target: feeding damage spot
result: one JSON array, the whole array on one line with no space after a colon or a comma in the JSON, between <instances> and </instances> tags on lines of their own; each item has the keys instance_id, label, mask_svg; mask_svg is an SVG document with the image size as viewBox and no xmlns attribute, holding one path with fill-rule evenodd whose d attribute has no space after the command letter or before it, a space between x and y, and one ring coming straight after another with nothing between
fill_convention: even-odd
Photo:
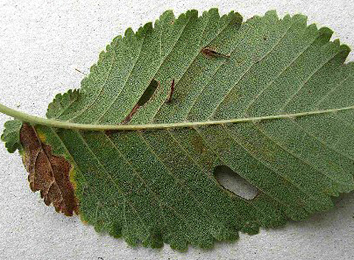
<instances>
[{"instance_id":1,"label":"feeding damage spot","mask_svg":"<svg viewBox=\"0 0 354 260\"><path fill-rule=\"evenodd\" d=\"M250 200L254 199L257 195L258 194L258 190L235 172L227 166L223 165L214 168L214 176L218 182L222 187L235 194L245 199Z\"/></svg>"},{"instance_id":2,"label":"feeding damage spot","mask_svg":"<svg viewBox=\"0 0 354 260\"><path fill-rule=\"evenodd\" d=\"M230 55L226 54L223 54L216 51L213 48L209 47L204 47L201 51L204 56L209 57L217 57L226 58L230 58Z\"/></svg>"},{"instance_id":3,"label":"feeding damage spot","mask_svg":"<svg viewBox=\"0 0 354 260\"><path fill-rule=\"evenodd\" d=\"M171 103L173 94L175 89L175 80L173 79L171 84L169 97L168 98L166 102L167 103Z\"/></svg>"},{"instance_id":4,"label":"feeding damage spot","mask_svg":"<svg viewBox=\"0 0 354 260\"><path fill-rule=\"evenodd\" d=\"M68 216L72 216L74 212L78 214L79 209L77 200L74 194L74 189L73 185L70 181L70 175L71 165L65 158L53 155L51 151L51 147L41 142L35 129L28 124L24 123L20 132L20 139L24 152L23 161L27 171L29 172L28 179L30 183L30 187L33 192L39 191L46 205L50 205L52 203L57 212L61 212Z\"/></svg>"},{"instance_id":5,"label":"feeding damage spot","mask_svg":"<svg viewBox=\"0 0 354 260\"><path fill-rule=\"evenodd\" d=\"M131 121L129 120L131 120L133 116L137 111L140 107L138 104L136 104L128 115L123 121L122 123L125 124L129 122Z\"/></svg>"},{"instance_id":6,"label":"feeding damage spot","mask_svg":"<svg viewBox=\"0 0 354 260\"><path fill-rule=\"evenodd\" d=\"M154 79L153 79L140 98L129 114L126 117L123 121L122 123L125 124L129 123L133 116L138 110L141 107L151 99L156 90L159 85L159 82Z\"/></svg>"}]
</instances>

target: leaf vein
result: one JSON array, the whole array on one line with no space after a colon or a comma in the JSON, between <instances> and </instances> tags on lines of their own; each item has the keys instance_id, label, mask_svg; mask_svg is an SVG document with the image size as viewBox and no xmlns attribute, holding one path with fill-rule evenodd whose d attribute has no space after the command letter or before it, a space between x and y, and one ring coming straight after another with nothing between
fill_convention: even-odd
<instances>
[{"instance_id":1,"label":"leaf vein","mask_svg":"<svg viewBox=\"0 0 354 260\"><path fill-rule=\"evenodd\" d=\"M258 60L257 61L252 63L247 69L236 82L228 91L223 97L220 101L218 101L217 105L213 110L209 117L208 116L209 119L213 117L216 112L219 108L219 107L226 98L231 92L238 84L249 72L254 66L266 58L267 58L282 41L286 36L292 27L295 23L291 23L290 25L285 32L279 39L271 48L269 51Z\"/></svg>"}]
</instances>

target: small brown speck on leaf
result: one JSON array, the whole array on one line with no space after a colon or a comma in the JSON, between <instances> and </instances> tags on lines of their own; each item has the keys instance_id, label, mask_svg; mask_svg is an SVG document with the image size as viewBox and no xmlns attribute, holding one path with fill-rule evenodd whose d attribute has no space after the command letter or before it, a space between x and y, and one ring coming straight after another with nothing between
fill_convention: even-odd
<instances>
[{"instance_id":1,"label":"small brown speck on leaf","mask_svg":"<svg viewBox=\"0 0 354 260\"><path fill-rule=\"evenodd\" d=\"M170 91L169 96L166 102L166 103L170 103L172 102L172 98L175 88L175 80L173 79L170 87Z\"/></svg>"},{"instance_id":2,"label":"small brown speck on leaf","mask_svg":"<svg viewBox=\"0 0 354 260\"><path fill-rule=\"evenodd\" d=\"M230 58L230 55L226 54L223 54L216 51L213 48L209 47L205 47L200 51L207 57L215 57Z\"/></svg>"},{"instance_id":3,"label":"small brown speck on leaf","mask_svg":"<svg viewBox=\"0 0 354 260\"><path fill-rule=\"evenodd\" d=\"M136 104L131 111L126 117L123 121L122 124L126 124L129 123L133 116L137 111L140 107L138 104Z\"/></svg>"},{"instance_id":4,"label":"small brown speck on leaf","mask_svg":"<svg viewBox=\"0 0 354 260\"><path fill-rule=\"evenodd\" d=\"M51 147L41 142L35 129L31 125L24 123L21 129L20 138L24 151L24 157L23 161L27 171L29 172L28 179L30 183L30 187L33 192L39 191L46 205L50 205L52 203L57 212L61 212L68 216L72 216L74 212L77 214L79 213L79 208L77 199L74 194L74 189L73 185L70 181L69 173L71 169L71 165L65 158L53 155L51 151Z\"/></svg>"}]
</instances>

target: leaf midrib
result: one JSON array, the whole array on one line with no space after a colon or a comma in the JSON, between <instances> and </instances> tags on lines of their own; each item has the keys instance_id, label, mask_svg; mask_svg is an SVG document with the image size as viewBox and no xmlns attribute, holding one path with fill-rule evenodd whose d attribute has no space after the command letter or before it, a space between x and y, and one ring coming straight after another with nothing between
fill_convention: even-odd
<instances>
[{"instance_id":1,"label":"leaf midrib","mask_svg":"<svg viewBox=\"0 0 354 260\"><path fill-rule=\"evenodd\" d=\"M42 125L59 128L85 130L101 131L108 130L138 130L157 129L180 128L203 126L218 125L236 123L257 122L266 120L291 119L302 117L325 114L332 114L343 111L350 110L354 110L354 105L345 107L310 111L286 114L281 114L264 116L254 117L249 117L230 119L218 120L204 121L182 122L169 123L149 124L123 125L110 125L106 124L100 125L75 123L44 118L30 115L20 111L12 109L0 103L0 112L25 122L37 125Z\"/></svg>"}]
</instances>

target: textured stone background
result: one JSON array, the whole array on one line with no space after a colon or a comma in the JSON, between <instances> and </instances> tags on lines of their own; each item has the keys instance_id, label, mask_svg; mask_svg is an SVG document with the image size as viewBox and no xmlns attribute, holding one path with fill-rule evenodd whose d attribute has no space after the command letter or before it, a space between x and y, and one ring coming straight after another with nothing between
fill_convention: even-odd
<instances>
[{"instance_id":1,"label":"textured stone background","mask_svg":"<svg viewBox=\"0 0 354 260\"><path fill-rule=\"evenodd\" d=\"M146 22L154 20L166 9L173 9L177 15L189 9L207 10L211 7L219 7L221 14L234 10L239 11L246 19L256 14L263 14L270 9L278 10L279 15L301 13L308 15L310 22L316 22L321 26L328 26L336 32L334 37L339 38L350 46L354 46L354 0L288 0L278 0L262 1L258 0L236 1L228 0L178 1L174 0L116 1L111 0L101 1L90 0L52 1L37 0L27 1L0 1L0 103L37 115L44 116L47 105L56 93L79 87L83 75L74 69L87 73L91 65L97 60L99 52L118 34L122 34L127 27L131 26L135 30ZM335 209L327 213L315 216L302 223L290 222L283 228L275 230L261 230L260 234L255 236L241 235L241 239L234 243L217 243L214 250L208 251L192 248L186 253L182 254L171 250L167 244L162 250L139 248L130 248L125 242L111 238L107 235L97 234L92 227L83 225L77 217L68 218L56 213L52 207L46 207L37 194L30 192L27 181L27 174L18 155L11 155L6 152L4 145L0 143L0 259L207 259L353 259L354 229L354 193L341 197L337 203ZM10 118L0 114L0 131L2 132L4 122ZM348 60L354 59L352 54Z\"/></svg>"}]
</instances>

